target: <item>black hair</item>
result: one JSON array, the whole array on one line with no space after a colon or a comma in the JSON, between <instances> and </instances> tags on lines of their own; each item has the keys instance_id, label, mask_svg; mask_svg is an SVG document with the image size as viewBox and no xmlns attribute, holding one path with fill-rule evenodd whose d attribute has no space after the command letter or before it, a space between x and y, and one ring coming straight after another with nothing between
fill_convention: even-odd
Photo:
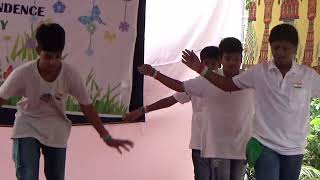
<instances>
[{"instance_id":1,"label":"black hair","mask_svg":"<svg viewBox=\"0 0 320 180\"><path fill-rule=\"evenodd\" d=\"M290 43L296 47L298 46L298 33L295 27L289 24L280 24L272 28L271 33L270 31L269 42L270 44L275 41L286 41Z\"/></svg>"},{"instance_id":2,"label":"black hair","mask_svg":"<svg viewBox=\"0 0 320 180\"><path fill-rule=\"evenodd\" d=\"M56 52L61 51L64 49L65 43L65 30L59 24L53 23L49 23L51 24L41 24L36 30L36 35L37 45L40 50L42 50L52 52Z\"/></svg>"},{"instance_id":3,"label":"black hair","mask_svg":"<svg viewBox=\"0 0 320 180\"><path fill-rule=\"evenodd\" d=\"M224 53L238 53L238 52L242 54L243 49L241 41L236 38L232 37L229 37L222 39L219 45L219 51L220 57L222 57Z\"/></svg>"},{"instance_id":4,"label":"black hair","mask_svg":"<svg viewBox=\"0 0 320 180\"><path fill-rule=\"evenodd\" d=\"M200 58L201 62L205 59L211 59L218 60L219 58L219 48L215 46L208 46L204 48L203 48L200 53Z\"/></svg>"}]
</instances>

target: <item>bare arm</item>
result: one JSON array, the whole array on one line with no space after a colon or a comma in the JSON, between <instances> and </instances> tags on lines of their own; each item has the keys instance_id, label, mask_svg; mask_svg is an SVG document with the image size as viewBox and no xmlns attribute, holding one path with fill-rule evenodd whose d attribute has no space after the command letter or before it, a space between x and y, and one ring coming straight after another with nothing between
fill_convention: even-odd
<instances>
[{"instance_id":1,"label":"bare arm","mask_svg":"<svg viewBox=\"0 0 320 180\"><path fill-rule=\"evenodd\" d=\"M225 91L235 91L240 90L234 83L232 79L233 78L228 78L220 75L216 73L211 71L207 71L206 75L204 77L213 84L221 89ZM183 53L182 58L183 56L182 62L186 65L191 69L199 73L203 68L203 66L200 62L199 59L193 51L185 50Z\"/></svg>"},{"instance_id":2,"label":"bare arm","mask_svg":"<svg viewBox=\"0 0 320 180\"><path fill-rule=\"evenodd\" d=\"M97 113L92 104L88 105L80 105L81 110L87 118L88 120L93 126L99 134L101 138L105 137L110 135L110 134L105 128Z\"/></svg>"},{"instance_id":3,"label":"bare arm","mask_svg":"<svg viewBox=\"0 0 320 180\"><path fill-rule=\"evenodd\" d=\"M148 112L154 111L157 110L166 108L171 106L177 103L177 100L172 96L168 96L170 97L164 98L156 102L145 107L142 107L133 111L130 112L124 115L122 119L123 119L123 121L131 122L135 120L144 114Z\"/></svg>"},{"instance_id":4,"label":"bare arm","mask_svg":"<svg viewBox=\"0 0 320 180\"><path fill-rule=\"evenodd\" d=\"M210 71L208 71L206 75L207 76L204 76L207 80L216 86L225 91L235 91L240 90L234 83L232 79L233 78L227 78L229 77L222 76L214 72Z\"/></svg>"},{"instance_id":5,"label":"bare arm","mask_svg":"<svg viewBox=\"0 0 320 180\"><path fill-rule=\"evenodd\" d=\"M133 148L133 142L126 140L115 139L111 137L110 133L106 130L98 114L94 108L92 104L88 104L90 105L80 105L81 110L87 118L89 121L94 127L99 134L102 139L103 137L103 139L107 145L118 150L119 153L122 153L120 149L120 146L128 151L129 151L129 148L125 146L127 145Z\"/></svg>"},{"instance_id":6,"label":"bare arm","mask_svg":"<svg viewBox=\"0 0 320 180\"><path fill-rule=\"evenodd\" d=\"M151 65L145 64L138 67L139 72L144 75L152 77L155 75L155 77L153 77L163 84L169 88L175 91L180 92L184 92L183 83L180 81L176 80L164 75L158 71L155 70Z\"/></svg>"}]
</instances>

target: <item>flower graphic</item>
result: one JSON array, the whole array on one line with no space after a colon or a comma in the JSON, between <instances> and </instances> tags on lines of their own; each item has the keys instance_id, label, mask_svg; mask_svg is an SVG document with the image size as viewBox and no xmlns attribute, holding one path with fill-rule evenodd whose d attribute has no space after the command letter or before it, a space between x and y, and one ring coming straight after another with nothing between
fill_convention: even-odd
<instances>
[{"instance_id":1,"label":"flower graphic","mask_svg":"<svg viewBox=\"0 0 320 180\"><path fill-rule=\"evenodd\" d=\"M91 35L94 34L95 30L96 32L96 27L95 23L91 23L86 26L87 30Z\"/></svg>"},{"instance_id":2,"label":"flower graphic","mask_svg":"<svg viewBox=\"0 0 320 180\"><path fill-rule=\"evenodd\" d=\"M54 12L57 13L64 13L66 7L64 3L60 1L57 1L53 6Z\"/></svg>"},{"instance_id":3,"label":"flower graphic","mask_svg":"<svg viewBox=\"0 0 320 180\"><path fill-rule=\"evenodd\" d=\"M90 47L86 50L86 54L89 56L92 56L94 53L93 49Z\"/></svg>"},{"instance_id":4,"label":"flower graphic","mask_svg":"<svg viewBox=\"0 0 320 180\"><path fill-rule=\"evenodd\" d=\"M116 39L116 34L112 32L106 31L104 34L104 38L107 42L111 42Z\"/></svg>"},{"instance_id":5,"label":"flower graphic","mask_svg":"<svg viewBox=\"0 0 320 180\"><path fill-rule=\"evenodd\" d=\"M122 21L121 23L120 21L119 30L122 32L127 32L128 31L130 26L126 21Z\"/></svg>"},{"instance_id":6,"label":"flower graphic","mask_svg":"<svg viewBox=\"0 0 320 180\"><path fill-rule=\"evenodd\" d=\"M10 64L8 68L7 68L5 72L3 72L3 78L6 79L7 79L10 74L13 70L13 66L11 65Z\"/></svg>"}]
</instances>

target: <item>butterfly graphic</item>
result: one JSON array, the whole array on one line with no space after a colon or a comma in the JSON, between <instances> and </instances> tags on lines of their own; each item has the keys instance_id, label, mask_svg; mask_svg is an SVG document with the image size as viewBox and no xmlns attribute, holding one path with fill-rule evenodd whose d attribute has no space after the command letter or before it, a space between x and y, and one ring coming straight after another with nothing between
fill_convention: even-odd
<instances>
[{"instance_id":1,"label":"butterfly graphic","mask_svg":"<svg viewBox=\"0 0 320 180\"><path fill-rule=\"evenodd\" d=\"M3 72L3 78L6 79L7 79L10 74L13 70L14 69L12 65L11 65L5 70L7 71Z\"/></svg>"},{"instance_id":2,"label":"butterfly graphic","mask_svg":"<svg viewBox=\"0 0 320 180\"><path fill-rule=\"evenodd\" d=\"M89 16L81 16L77 19L79 20L81 24L86 25L88 25L94 23L94 21L99 22L97 23L105 25L107 24L103 22L100 16L101 13L99 7L96 5L94 5L92 9L91 15Z\"/></svg>"}]
</instances>

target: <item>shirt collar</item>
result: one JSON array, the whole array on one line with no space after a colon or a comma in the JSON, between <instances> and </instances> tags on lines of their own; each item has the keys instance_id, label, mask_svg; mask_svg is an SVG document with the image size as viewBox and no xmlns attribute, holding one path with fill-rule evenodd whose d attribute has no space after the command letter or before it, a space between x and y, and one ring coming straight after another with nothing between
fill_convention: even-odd
<instances>
[{"instance_id":1,"label":"shirt collar","mask_svg":"<svg viewBox=\"0 0 320 180\"><path fill-rule=\"evenodd\" d=\"M296 74L298 72L298 68L299 66L293 59L291 69L287 72L289 73ZM276 69L278 69L275 64L273 58L268 64L268 70L270 71Z\"/></svg>"}]
</instances>

